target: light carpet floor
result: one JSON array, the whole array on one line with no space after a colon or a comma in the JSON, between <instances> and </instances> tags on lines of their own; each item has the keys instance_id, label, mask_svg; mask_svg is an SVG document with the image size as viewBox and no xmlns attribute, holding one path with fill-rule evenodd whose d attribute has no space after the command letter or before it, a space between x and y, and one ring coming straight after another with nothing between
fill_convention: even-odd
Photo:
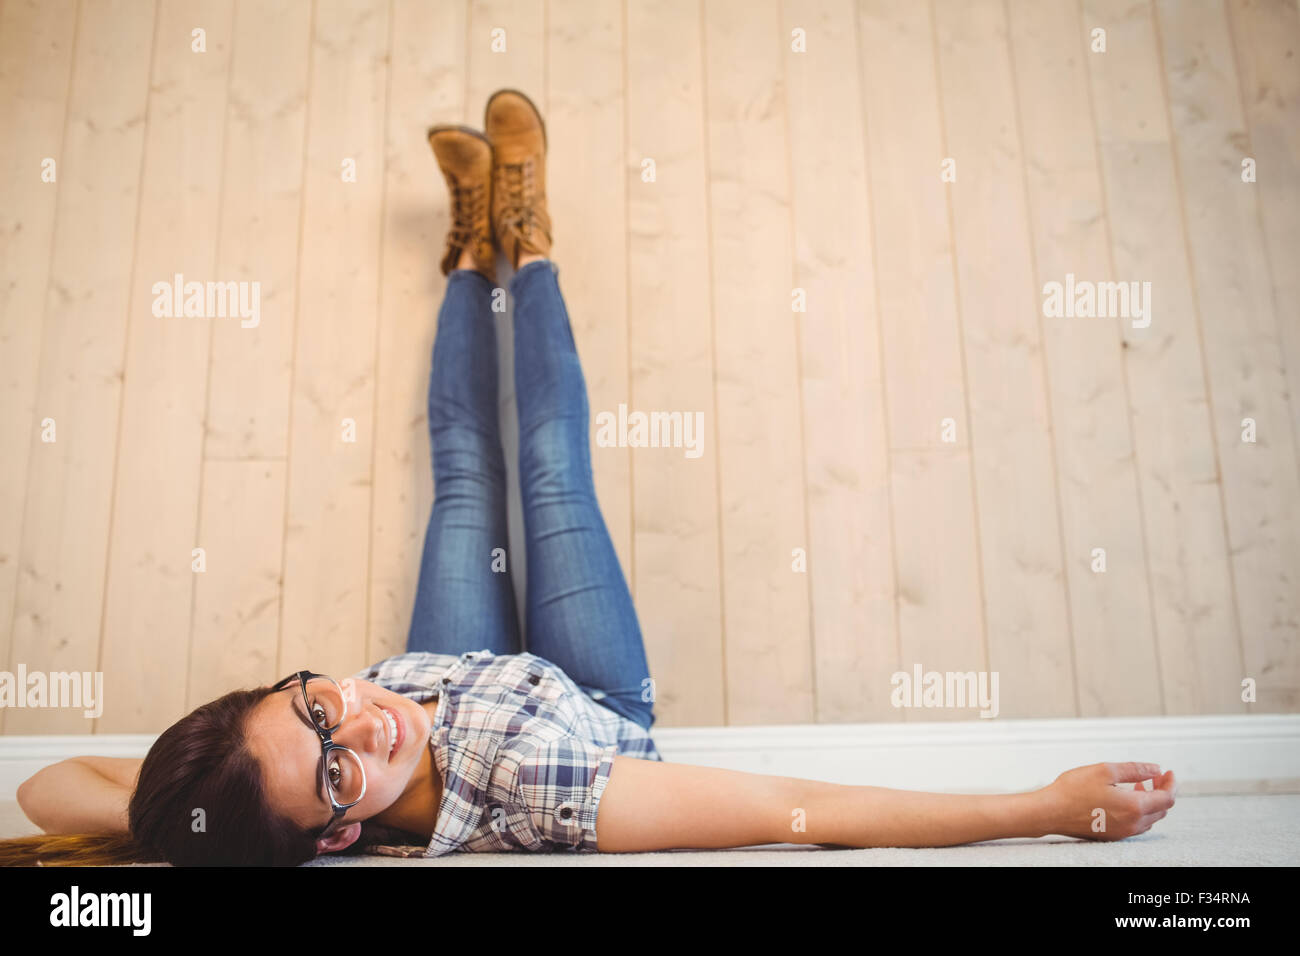
<instances>
[{"instance_id":1,"label":"light carpet floor","mask_svg":"<svg viewBox=\"0 0 1300 956\"><path fill-rule=\"evenodd\" d=\"M325 856L305 865L318 866L865 866L1294 866L1300 863L1300 794L1225 796L1180 796L1174 809L1146 834L1119 842L1100 843L1057 837L1005 840L942 849L912 849L894 848L837 850L786 845L703 851L686 850L629 854L485 854L463 853L435 859L409 859L370 855L354 857ZM25 817L15 802L0 801L0 838L40 832Z\"/></svg>"}]
</instances>

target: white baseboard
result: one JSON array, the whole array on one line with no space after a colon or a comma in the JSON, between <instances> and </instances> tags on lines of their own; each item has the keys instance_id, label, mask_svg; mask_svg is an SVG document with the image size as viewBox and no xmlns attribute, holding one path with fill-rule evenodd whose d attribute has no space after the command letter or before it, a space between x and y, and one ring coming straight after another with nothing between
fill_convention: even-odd
<instances>
[{"instance_id":1,"label":"white baseboard","mask_svg":"<svg viewBox=\"0 0 1300 956\"><path fill-rule=\"evenodd\" d=\"M1246 715L1024 720L999 719L940 722L655 729L652 734L665 760L770 774L934 792L1018 792L1043 787L1068 768L1104 761L1149 761L1174 770L1182 794L1300 792L1300 715Z\"/></svg>"},{"instance_id":2,"label":"white baseboard","mask_svg":"<svg viewBox=\"0 0 1300 956\"><path fill-rule=\"evenodd\" d=\"M1026 720L995 719L903 724L842 724L652 729L653 736L664 760L767 774L937 792L1016 792L1042 787L1068 768L1103 761L1149 761L1176 772L1182 794L1300 792L1300 715L1235 715L1229 716ZM13 800L18 784L44 766L75 755L143 757L156 735L0 735L0 800Z\"/></svg>"}]
</instances>

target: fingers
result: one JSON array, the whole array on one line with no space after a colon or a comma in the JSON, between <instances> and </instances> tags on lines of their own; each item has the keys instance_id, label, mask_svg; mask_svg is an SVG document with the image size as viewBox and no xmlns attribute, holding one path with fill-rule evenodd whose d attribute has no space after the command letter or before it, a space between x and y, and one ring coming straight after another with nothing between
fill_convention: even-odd
<instances>
[{"instance_id":1,"label":"fingers","mask_svg":"<svg viewBox=\"0 0 1300 956\"><path fill-rule=\"evenodd\" d=\"M1168 811L1162 810L1157 813L1142 817L1134 835L1148 832L1154 824L1165 817Z\"/></svg>"},{"instance_id":2,"label":"fingers","mask_svg":"<svg viewBox=\"0 0 1300 956\"><path fill-rule=\"evenodd\" d=\"M1161 772L1158 764L1150 763L1133 762L1113 763L1109 762L1104 764L1111 778L1111 783L1130 782L1138 782L1159 776Z\"/></svg>"},{"instance_id":3,"label":"fingers","mask_svg":"<svg viewBox=\"0 0 1300 956\"><path fill-rule=\"evenodd\" d=\"M1143 814L1148 814L1167 811L1175 803L1175 788L1176 782L1172 771L1168 771L1159 777L1155 784L1155 788L1150 791L1139 789L1135 791L1138 799L1138 806Z\"/></svg>"}]
</instances>

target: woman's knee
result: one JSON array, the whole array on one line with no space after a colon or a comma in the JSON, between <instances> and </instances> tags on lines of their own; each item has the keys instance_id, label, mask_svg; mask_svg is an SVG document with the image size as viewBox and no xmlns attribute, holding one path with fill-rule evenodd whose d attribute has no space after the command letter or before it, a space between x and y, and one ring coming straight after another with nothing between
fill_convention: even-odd
<instances>
[{"instance_id":1,"label":"woman's knee","mask_svg":"<svg viewBox=\"0 0 1300 956\"><path fill-rule=\"evenodd\" d=\"M593 491L586 444L589 440L584 421L578 416L571 415L546 419L525 431L521 428L519 450L520 478L525 490L534 494L579 494Z\"/></svg>"},{"instance_id":2,"label":"woman's knee","mask_svg":"<svg viewBox=\"0 0 1300 956\"><path fill-rule=\"evenodd\" d=\"M431 429L432 456L436 482L465 478L486 482L495 487L504 483L505 474L504 455L498 439L477 429L457 424L437 426Z\"/></svg>"},{"instance_id":3,"label":"woman's knee","mask_svg":"<svg viewBox=\"0 0 1300 956\"><path fill-rule=\"evenodd\" d=\"M649 731L655 720L652 701L643 700L643 693L637 690L607 693L600 690L587 690L588 696L599 704Z\"/></svg>"}]
</instances>

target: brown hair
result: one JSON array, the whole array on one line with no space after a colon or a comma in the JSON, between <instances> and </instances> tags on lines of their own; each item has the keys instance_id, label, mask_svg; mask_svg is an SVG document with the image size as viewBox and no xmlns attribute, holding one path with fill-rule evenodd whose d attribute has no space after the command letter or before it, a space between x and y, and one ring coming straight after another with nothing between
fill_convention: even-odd
<instances>
[{"instance_id":1,"label":"brown hair","mask_svg":"<svg viewBox=\"0 0 1300 956\"><path fill-rule=\"evenodd\" d=\"M46 835L0 840L0 866L68 865L77 866L162 862L180 866L294 866L315 858L317 834L270 810L260 765L247 746L247 722L255 706L273 692L269 686L250 690L235 690L195 710L162 733L145 756L128 809L129 833ZM343 852L359 853L388 829L363 826L362 836Z\"/></svg>"}]
</instances>

